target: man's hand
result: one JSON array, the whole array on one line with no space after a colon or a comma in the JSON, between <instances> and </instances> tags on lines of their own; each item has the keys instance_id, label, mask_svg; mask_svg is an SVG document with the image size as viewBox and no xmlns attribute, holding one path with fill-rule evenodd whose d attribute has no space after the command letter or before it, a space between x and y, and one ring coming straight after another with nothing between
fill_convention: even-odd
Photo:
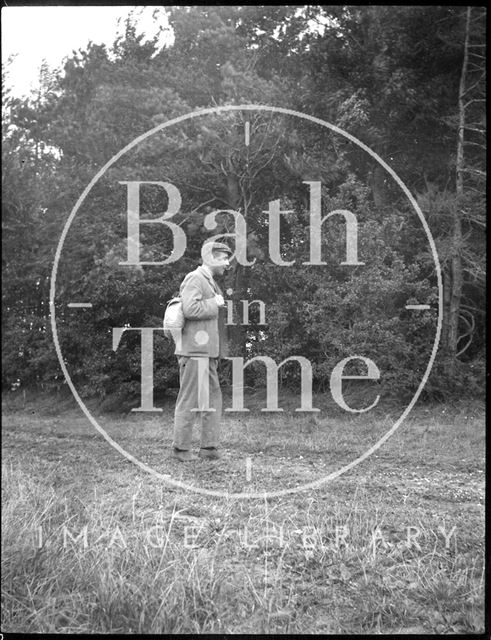
<instances>
[{"instance_id":1,"label":"man's hand","mask_svg":"<svg viewBox=\"0 0 491 640\"><path fill-rule=\"evenodd\" d=\"M218 294L216 296L215 294L215 299L219 307L223 307L225 306L225 302L223 296Z\"/></svg>"}]
</instances>

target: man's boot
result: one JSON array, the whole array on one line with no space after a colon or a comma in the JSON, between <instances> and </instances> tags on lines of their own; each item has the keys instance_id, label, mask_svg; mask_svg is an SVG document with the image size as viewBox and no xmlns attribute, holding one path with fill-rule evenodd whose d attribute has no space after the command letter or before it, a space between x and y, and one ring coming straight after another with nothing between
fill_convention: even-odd
<instances>
[{"instance_id":1,"label":"man's boot","mask_svg":"<svg viewBox=\"0 0 491 640\"><path fill-rule=\"evenodd\" d=\"M182 462L186 462L195 460L197 459L197 455L192 452L193 451L187 450L182 450L174 447L173 454L173 456L177 459Z\"/></svg>"},{"instance_id":2,"label":"man's boot","mask_svg":"<svg viewBox=\"0 0 491 640\"><path fill-rule=\"evenodd\" d=\"M218 450L218 449L214 447L211 447L207 448L201 448L199 452L199 457L204 459L215 460L216 460L222 457L222 455Z\"/></svg>"}]
</instances>

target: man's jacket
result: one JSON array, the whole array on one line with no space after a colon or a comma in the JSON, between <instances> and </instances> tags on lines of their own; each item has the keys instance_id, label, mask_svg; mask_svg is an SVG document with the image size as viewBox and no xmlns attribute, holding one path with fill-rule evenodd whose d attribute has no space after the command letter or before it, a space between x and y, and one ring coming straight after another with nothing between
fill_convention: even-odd
<instances>
[{"instance_id":1,"label":"man's jacket","mask_svg":"<svg viewBox=\"0 0 491 640\"><path fill-rule=\"evenodd\" d=\"M224 357L228 355L227 330L225 323L225 309L220 309L214 297L218 294L223 295L213 278L204 267L200 266L185 277L180 288L180 293L185 321L181 340L176 341L175 355L188 356Z\"/></svg>"}]
</instances>

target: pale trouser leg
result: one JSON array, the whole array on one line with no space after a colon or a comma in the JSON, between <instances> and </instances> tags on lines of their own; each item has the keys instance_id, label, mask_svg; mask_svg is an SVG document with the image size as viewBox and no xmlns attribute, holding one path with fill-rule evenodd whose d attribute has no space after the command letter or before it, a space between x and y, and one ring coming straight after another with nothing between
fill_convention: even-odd
<instances>
[{"instance_id":1,"label":"pale trouser leg","mask_svg":"<svg viewBox=\"0 0 491 640\"><path fill-rule=\"evenodd\" d=\"M193 361L188 357L178 356L180 384L179 393L176 402L174 418L174 439L173 446L180 449L190 449L192 440L194 421L195 423L196 413L189 411L193 408L197 407L198 399L197 371L193 366Z\"/></svg>"},{"instance_id":2,"label":"pale trouser leg","mask_svg":"<svg viewBox=\"0 0 491 640\"><path fill-rule=\"evenodd\" d=\"M222 398L217 369L218 358L199 358L204 374L208 373L208 392L209 399L208 406L216 411L191 411L199 407L199 400L198 391L201 385L202 392L206 387L206 380L200 380L199 373L200 369L198 359L184 356L179 356L180 389L175 408L174 431L174 447L181 449L191 449L194 422L197 414L200 416L202 428L201 435L201 447L218 447L219 425L222 408Z\"/></svg>"},{"instance_id":3,"label":"pale trouser leg","mask_svg":"<svg viewBox=\"0 0 491 640\"><path fill-rule=\"evenodd\" d=\"M219 441L219 432L222 409L222 395L219 382L218 371L218 358L209 358L209 407L215 409L215 411L201 412L201 447L218 447Z\"/></svg>"}]
</instances>

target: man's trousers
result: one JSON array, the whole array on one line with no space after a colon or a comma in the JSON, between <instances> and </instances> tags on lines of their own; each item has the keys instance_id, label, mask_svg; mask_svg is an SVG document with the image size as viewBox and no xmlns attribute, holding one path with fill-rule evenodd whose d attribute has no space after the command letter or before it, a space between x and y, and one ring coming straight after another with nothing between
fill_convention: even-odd
<instances>
[{"instance_id":1,"label":"man's trousers","mask_svg":"<svg viewBox=\"0 0 491 640\"><path fill-rule=\"evenodd\" d=\"M174 447L183 450L189 450L192 444L193 428L197 415L201 420L201 447L218 447L219 435L219 427L222 409L222 397L217 370L218 358L178 356L180 383L180 388L175 407L174 426Z\"/></svg>"}]
</instances>

